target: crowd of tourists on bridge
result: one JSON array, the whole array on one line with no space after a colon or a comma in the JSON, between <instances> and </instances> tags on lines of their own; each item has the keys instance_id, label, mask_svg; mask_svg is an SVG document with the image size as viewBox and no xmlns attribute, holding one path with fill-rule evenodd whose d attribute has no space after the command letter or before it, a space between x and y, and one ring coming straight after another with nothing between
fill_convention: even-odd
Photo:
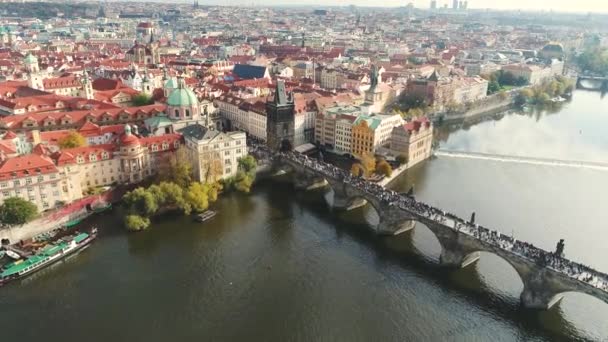
<instances>
[{"instance_id":1,"label":"crowd of tourists on bridge","mask_svg":"<svg viewBox=\"0 0 608 342\"><path fill-rule=\"evenodd\" d=\"M530 244L470 222L464 220L453 214L416 200L411 196L401 194L360 177L353 176L350 172L319 160L311 158L303 154L291 152L281 152L274 155L265 145L253 144L253 151L269 156L279 156L290 160L325 175L342 181L358 188L379 199L388 205L397 206L401 209L424 218L432 220L449 228L474 237L486 243L508 251L533 261L542 266L550 268L604 291L608 291L608 276L587 266L576 263L562 257L561 253L549 252Z\"/></svg>"}]
</instances>

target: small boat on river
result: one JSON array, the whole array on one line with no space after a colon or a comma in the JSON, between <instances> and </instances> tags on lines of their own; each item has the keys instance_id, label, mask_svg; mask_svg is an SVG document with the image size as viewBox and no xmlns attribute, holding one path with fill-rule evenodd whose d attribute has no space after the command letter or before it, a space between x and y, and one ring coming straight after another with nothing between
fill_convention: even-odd
<instances>
[{"instance_id":1,"label":"small boat on river","mask_svg":"<svg viewBox=\"0 0 608 342\"><path fill-rule=\"evenodd\" d=\"M217 215L217 212L210 210L208 210L198 215L197 214L195 220L198 222L205 222Z\"/></svg>"}]
</instances>

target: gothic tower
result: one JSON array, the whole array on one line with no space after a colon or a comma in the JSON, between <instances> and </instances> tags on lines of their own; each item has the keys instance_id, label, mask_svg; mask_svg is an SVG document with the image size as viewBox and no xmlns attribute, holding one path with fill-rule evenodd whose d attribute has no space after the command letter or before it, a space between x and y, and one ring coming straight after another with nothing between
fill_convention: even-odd
<instances>
[{"instance_id":1,"label":"gothic tower","mask_svg":"<svg viewBox=\"0 0 608 342\"><path fill-rule=\"evenodd\" d=\"M94 93L91 80L85 68L81 81L82 87L80 97L83 97L87 99L93 99L94 97Z\"/></svg>"},{"instance_id":2,"label":"gothic tower","mask_svg":"<svg viewBox=\"0 0 608 342\"><path fill-rule=\"evenodd\" d=\"M277 80L274 98L266 103L267 123L267 143L270 148L274 150L287 151L293 149L294 139L295 113L295 107L293 94L286 92L284 80Z\"/></svg>"}]
</instances>

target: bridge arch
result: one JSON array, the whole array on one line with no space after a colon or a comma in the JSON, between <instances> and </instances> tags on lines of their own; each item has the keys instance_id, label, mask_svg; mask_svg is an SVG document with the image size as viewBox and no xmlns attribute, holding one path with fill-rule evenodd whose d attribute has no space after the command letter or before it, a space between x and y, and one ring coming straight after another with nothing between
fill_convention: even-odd
<instances>
[{"instance_id":1,"label":"bridge arch","mask_svg":"<svg viewBox=\"0 0 608 342\"><path fill-rule=\"evenodd\" d=\"M508 259L495 252L487 250L476 250L464 255L462 267L474 267L477 275L482 283L489 292L500 297L512 297L519 300L522 293L525 287L525 279L518 268Z\"/></svg>"}]
</instances>

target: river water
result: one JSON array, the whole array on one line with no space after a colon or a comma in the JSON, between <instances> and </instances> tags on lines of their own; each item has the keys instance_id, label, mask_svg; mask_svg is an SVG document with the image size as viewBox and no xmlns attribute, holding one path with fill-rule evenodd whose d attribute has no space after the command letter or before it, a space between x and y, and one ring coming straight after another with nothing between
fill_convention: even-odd
<instances>
[{"instance_id":1,"label":"river water","mask_svg":"<svg viewBox=\"0 0 608 342\"><path fill-rule=\"evenodd\" d=\"M545 313L520 309L518 300L522 285L515 271L503 259L484 253L476 264L461 270L445 270L436 266L440 251L439 243L428 229L419 223L413 231L394 237L375 237L367 227L379 219L373 209L367 207L347 213L336 213L326 204L332 193L317 192L297 193L289 183L281 181L261 181L250 195L234 194L224 195L215 205L220 214L204 225L185 217L164 217L144 233L128 234L121 228L117 213L105 213L82 224L100 226L100 238L85 251L31 277L0 289L0 330L5 340L36 341L497 341L529 341L608 340L608 305L592 297L568 293L561 303ZM559 238L566 239L566 256L608 272L608 258L605 199L608 188L608 171L511 163L473 159L440 157L419 165L395 181L394 188L404 191L414 184L416 197L466 217L474 210L480 223L551 250ZM608 161L608 101L598 93L577 91L572 101L553 110L509 115L468 126L456 125L439 128L437 135L441 148L466 151L576 160Z\"/></svg>"}]
</instances>

